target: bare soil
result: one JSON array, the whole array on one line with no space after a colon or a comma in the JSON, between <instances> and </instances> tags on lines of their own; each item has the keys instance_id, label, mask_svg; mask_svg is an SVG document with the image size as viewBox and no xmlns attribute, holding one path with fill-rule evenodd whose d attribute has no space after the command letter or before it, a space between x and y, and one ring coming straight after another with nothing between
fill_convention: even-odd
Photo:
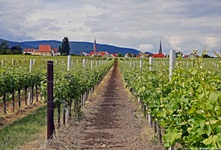
<instances>
[{"instance_id":1,"label":"bare soil","mask_svg":"<svg viewBox=\"0 0 221 150\"><path fill-rule=\"evenodd\" d=\"M46 149L70 149L93 150L103 149L114 150L162 150L164 149L162 145L157 144L157 142L154 138L155 136L152 128L148 126L147 120L143 117L141 112L138 108L137 103L132 101L132 97L129 92L124 86L120 72L117 61L114 66L106 76L96 90L96 91L88 100L84 109L84 114L83 118L81 122L73 122L69 124L69 126L64 128L57 132L57 134L55 138L47 143Z\"/></svg>"}]
</instances>

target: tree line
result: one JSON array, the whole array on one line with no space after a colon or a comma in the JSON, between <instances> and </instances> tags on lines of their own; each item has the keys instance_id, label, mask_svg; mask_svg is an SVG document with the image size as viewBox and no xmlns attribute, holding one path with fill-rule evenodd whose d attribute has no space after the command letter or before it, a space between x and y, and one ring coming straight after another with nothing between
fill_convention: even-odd
<instances>
[{"instance_id":1,"label":"tree line","mask_svg":"<svg viewBox=\"0 0 221 150\"><path fill-rule=\"evenodd\" d=\"M10 48L7 41L6 40L2 40L0 43L0 54L22 54L22 49L20 45L20 44L13 46Z\"/></svg>"},{"instance_id":2,"label":"tree line","mask_svg":"<svg viewBox=\"0 0 221 150\"><path fill-rule=\"evenodd\" d=\"M8 41L4 40L3 39L0 43L0 54L22 54L23 50L20 45L20 44L10 47L9 48ZM59 51L61 54L62 55L69 55L70 53L70 46L68 37L64 37L63 41L62 39L62 43L59 47Z\"/></svg>"}]
</instances>

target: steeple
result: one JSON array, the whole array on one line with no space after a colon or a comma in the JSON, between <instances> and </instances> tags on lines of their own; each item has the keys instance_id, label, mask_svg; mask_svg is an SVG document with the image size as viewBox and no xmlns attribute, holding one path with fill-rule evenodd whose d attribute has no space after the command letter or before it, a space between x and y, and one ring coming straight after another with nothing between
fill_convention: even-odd
<instances>
[{"instance_id":1,"label":"steeple","mask_svg":"<svg viewBox=\"0 0 221 150\"><path fill-rule=\"evenodd\" d=\"M94 39L93 51L96 55L97 51L96 44L96 39Z\"/></svg>"},{"instance_id":2,"label":"steeple","mask_svg":"<svg viewBox=\"0 0 221 150\"><path fill-rule=\"evenodd\" d=\"M159 54L162 54L162 50L161 39L160 42Z\"/></svg>"}]
</instances>

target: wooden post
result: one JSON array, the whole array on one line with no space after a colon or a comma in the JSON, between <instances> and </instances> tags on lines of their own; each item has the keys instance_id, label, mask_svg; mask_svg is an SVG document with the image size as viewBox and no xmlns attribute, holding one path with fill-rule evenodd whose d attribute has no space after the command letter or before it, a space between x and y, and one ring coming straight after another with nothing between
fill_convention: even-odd
<instances>
[{"instance_id":1,"label":"wooden post","mask_svg":"<svg viewBox=\"0 0 221 150\"><path fill-rule=\"evenodd\" d=\"M3 100L4 110L4 114L8 113L7 112L6 97L6 93L4 93L3 96Z\"/></svg>"},{"instance_id":2,"label":"wooden post","mask_svg":"<svg viewBox=\"0 0 221 150\"><path fill-rule=\"evenodd\" d=\"M54 114L53 97L53 61L48 61L47 64L47 138L48 140L52 138L53 138L53 134L55 130L54 121Z\"/></svg>"}]
</instances>

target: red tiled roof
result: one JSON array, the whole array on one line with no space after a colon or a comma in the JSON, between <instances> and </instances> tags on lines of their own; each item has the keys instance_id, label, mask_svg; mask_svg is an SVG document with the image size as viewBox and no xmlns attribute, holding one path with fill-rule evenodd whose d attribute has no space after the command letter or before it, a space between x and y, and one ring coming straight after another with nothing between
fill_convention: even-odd
<instances>
[{"instance_id":1,"label":"red tiled roof","mask_svg":"<svg viewBox=\"0 0 221 150\"><path fill-rule=\"evenodd\" d=\"M117 57L117 54L110 54L114 57Z\"/></svg>"},{"instance_id":2,"label":"red tiled roof","mask_svg":"<svg viewBox=\"0 0 221 150\"><path fill-rule=\"evenodd\" d=\"M52 50L51 45L39 45L39 52L50 52Z\"/></svg>"},{"instance_id":3,"label":"red tiled roof","mask_svg":"<svg viewBox=\"0 0 221 150\"><path fill-rule=\"evenodd\" d=\"M153 54L152 57L155 58L164 58L164 54Z\"/></svg>"},{"instance_id":4,"label":"red tiled roof","mask_svg":"<svg viewBox=\"0 0 221 150\"><path fill-rule=\"evenodd\" d=\"M58 48L52 48L52 49L56 54L58 52Z\"/></svg>"},{"instance_id":5,"label":"red tiled roof","mask_svg":"<svg viewBox=\"0 0 221 150\"><path fill-rule=\"evenodd\" d=\"M110 53L106 52L98 52L98 55L105 56L103 55L108 55Z\"/></svg>"},{"instance_id":6,"label":"red tiled roof","mask_svg":"<svg viewBox=\"0 0 221 150\"><path fill-rule=\"evenodd\" d=\"M31 48L30 48L24 48L24 51L22 52L33 52L38 50Z\"/></svg>"},{"instance_id":7,"label":"red tiled roof","mask_svg":"<svg viewBox=\"0 0 221 150\"><path fill-rule=\"evenodd\" d=\"M95 52L90 52L89 56L90 55L91 56L95 55Z\"/></svg>"},{"instance_id":8,"label":"red tiled roof","mask_svg":"<svg viewBox=\"0 0 221 150\"><path fill-rule=\"evenodd\" d=\"M149 58L150 54L138 54L136 57L138 58L143 57L147 58L148 56Z\"/></svg>"},{"instance_id":9,"label":"red tiled roof","mask_svg":"<svg viewBox=\"0 0 221 150\"><path fill-rule=\"evenodd\" d=\"M184 58L188 58L190 56L188 55L184 55Z\"/></svg>"}]
</instances>

